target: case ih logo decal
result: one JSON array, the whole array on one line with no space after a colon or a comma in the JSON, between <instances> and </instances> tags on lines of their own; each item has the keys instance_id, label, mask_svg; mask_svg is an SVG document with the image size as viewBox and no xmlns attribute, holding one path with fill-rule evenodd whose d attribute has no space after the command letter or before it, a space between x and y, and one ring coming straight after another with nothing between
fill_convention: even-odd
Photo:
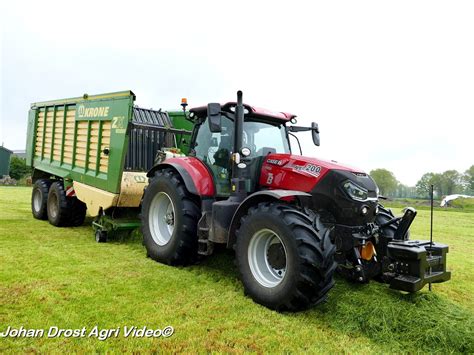
<instances>
[{"instance_id":1,"label":"case ih logo decal","mask_svg":"<svg viewBox=\"0 0 474 355\"><path fill-rule=\"evenodd\" d=\"M88 108L81 104L82 105L78 105L78 117L81 118L89 118L104 117L108 117L109 113L109 106L94 107Z\"/></svg>"},{"instance_id":2,"label":"case ih logo decal","mask_svg":"<svg viewBox=\"0 0 474 355\"><path fill-rule=\"evenodd\" d=\"M276 165L280 166L284 164L285 163L281 160L277 159L267 159L266 163L267 162L269 164Z\"/></svg>"},{"instance_id":3,"label":"case ih logo decal","mask_svg":"<svg viewBox=\"0 0 474 355\"><path fill-rule=\"evenodd\" d=\"M298 165L292 165L291 167L294 171L301 172L305 172L312 175L316 177L319 177L321 170L321 168L322 167L311 164L307 164L302 166Z\"/></svg>"}]
</instances>

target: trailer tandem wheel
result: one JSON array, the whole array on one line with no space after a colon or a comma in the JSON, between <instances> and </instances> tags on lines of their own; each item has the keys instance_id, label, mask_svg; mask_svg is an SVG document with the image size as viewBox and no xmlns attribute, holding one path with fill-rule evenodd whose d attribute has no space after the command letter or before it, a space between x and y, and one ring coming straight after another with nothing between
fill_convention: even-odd
<instances>
[{"instance_id":1,"label":"trailer tandem wheel","mask_svg":"<svg viewBox=\"0 0 474 355\"><path fill-rule=\"evenodd\" d=\"M47 202L49 189L51 185L51 180L47 179L38 179L35 183L32 190L31 207L34 218L42 220L46 220L48 218L47 211Z\"/></svg>"},{"instance_id":2,"label":"trailer tandem wheel","mask_svg":"<svg viewBox=\"0 0 474 355\"><path fill-rule=\"evenodd\" d=\"M86 212L86 205L75 197L67 197L64 190L63 181L57 181L52 183L49 190L47 202L47 214L49 222L53 225L58 227L67 226L79 226L83 224Z\"/></svg>"}]
</instances>

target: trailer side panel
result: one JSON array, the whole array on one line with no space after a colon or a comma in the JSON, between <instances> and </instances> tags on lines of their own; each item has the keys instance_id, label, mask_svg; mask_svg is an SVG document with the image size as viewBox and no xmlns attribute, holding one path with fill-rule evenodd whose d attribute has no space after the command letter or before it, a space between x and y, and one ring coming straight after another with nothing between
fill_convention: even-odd
<instances>
[{"instance_id":1,"label":"trailer side panel","mask_svg":"<svg viewBox=\"0 0 474 355\"><path fill-rule=\"evenodd\" d=\"M80 182L113 193L119 193L124 162L128 144L127 130L132 114L134 96L131 91L94 97L62 100L33 104L29 117L27 156L28 161L34 168L66 179Z\"/></svg>"}]
</instances>

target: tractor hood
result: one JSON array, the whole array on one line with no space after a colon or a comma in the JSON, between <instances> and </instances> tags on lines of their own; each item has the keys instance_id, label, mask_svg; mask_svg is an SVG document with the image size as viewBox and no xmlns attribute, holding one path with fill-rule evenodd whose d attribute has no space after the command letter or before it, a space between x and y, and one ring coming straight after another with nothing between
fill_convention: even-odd
<instances>
[{"instance_id":1,"label":"tractor hood","mask_svg":"<svg viewBox=\"0 0 474 355\"><path fill-rule=\"evenodd\" d=\"M323 209L330 212L341 223L352 225L360 225L374 221L377 207L377 187L373 179L367 174L359 169L320 159L286 154L269 154L264 158L259 182L260 186L272 189L296 190L311 193L312 197L314 210Z\"/></svg>"},{"instance_id":2,"label":"tractor hood","mask_svg":"<svg viewBox=\"0 0 474 355\"><path fill-rule=\"evenodd\" d=\"M329 171L336 170L351 173L355 176L368 176L363 171L357 168L339 164L337 162L296 155L284 154L268 154L263 161L260 182L260 186L266 186L270 188L296 190L310 192L315 186Z\"/></svg>"}]
</instances>

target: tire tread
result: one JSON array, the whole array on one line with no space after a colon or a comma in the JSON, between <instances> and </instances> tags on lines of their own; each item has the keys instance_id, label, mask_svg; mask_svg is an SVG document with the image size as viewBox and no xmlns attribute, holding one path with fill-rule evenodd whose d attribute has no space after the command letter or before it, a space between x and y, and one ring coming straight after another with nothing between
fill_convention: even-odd
<instances>
[{"instance_id":1,"label":"tire tread","mask_svg":"<svg viewBox=\"0 0 474 355\"><path fill-rule=\"evenodd\" d=\"M299 311L320 303L327 299L327 294L334 284L333 276L336 266L334 259L335 247L329 239L329 232L319 220L319 216L315 214L314 224L311 217L288 205L276 202L263 202L250 208L246 216L242 217L237 233L237 244L242 237L241 232L241 226L245 224L248 218L260 213L270 213L282 221L291 230L296 241L299 260L299 273L295 288L291 290L281 300L272 303L253 297L255 301L278 311ZM247 261L237 255L237 263L244 285L246 294L253 294L245 282L248 276L241 273L246 269L242 265Z\"/></svg>"}]
</instances>

